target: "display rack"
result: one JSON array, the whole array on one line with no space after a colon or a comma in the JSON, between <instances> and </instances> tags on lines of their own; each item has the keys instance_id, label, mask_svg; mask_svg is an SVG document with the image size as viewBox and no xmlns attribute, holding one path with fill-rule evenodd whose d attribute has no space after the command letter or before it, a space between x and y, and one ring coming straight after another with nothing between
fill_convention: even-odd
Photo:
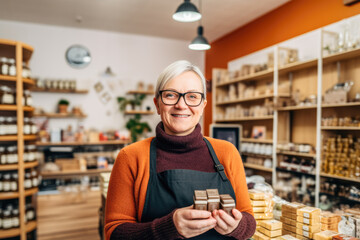
<instances>
[{"instance_id":1,"label":"display rack","mask_svg":"<svg viewBox=\"0 0 360 240\"><path fill-rule=\"evenodd\" d=\"M29 190L25 190L24 183L24 170L27 168L37 167L38 162L24 163L23 157L25 141L32 141L36 140L36 135L23 135L24 115L32 114L35 108L22 106L23 94L24 89L30 89L35 84L34 80L27 78L22 78L22 63L24 62L27 66L34 50L31 46L21 42L3 39L0 39L0 55L10 58L14 58L16 62L16 75L14 76L0 75L0 83L15 86L16 92L16 104L12 105L0 105L0 113L5 112L8 114L15 114L17 118L17 135L4 136L0 136L0 144L4 144L13 143L17 145L18 164L13 164L4 166L0 166L0 171L17 170L18 174L18 191L13 193L0 193L0 200L9 199L18 199L19 205L19 215L20 223L19 228L14 228L7 230L0 230L0 239L4 239L19 236L21 240L26 240L27 233L36 229L37 224L36 220L25 223L25 197L36 195L38 189L34 188Z\"/></svg>"}]
</instances>

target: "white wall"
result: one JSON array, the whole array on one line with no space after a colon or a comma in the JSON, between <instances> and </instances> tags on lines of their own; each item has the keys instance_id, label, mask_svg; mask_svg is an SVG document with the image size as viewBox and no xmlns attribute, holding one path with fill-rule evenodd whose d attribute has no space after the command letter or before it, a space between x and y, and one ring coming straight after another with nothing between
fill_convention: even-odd
<instances>
[{"instance_id":1,"label":"white wall","mask_svg":"<svg viewBox=\"0 0 360 240\"><path fill-rule=\"evenodd\" d=\"M125 95L128 90L135 90L139 81L143 81L147 87L150 82L155 86L157 77L164 68L175 60L186 59L204 69L204 52L190 51L187 46L188 42L184 41L138 35L54 26L7 21L0 21L0 38L22 41L34 47L34 52L30 61L30 66L34 76L41 78L64 79L76 79L79 89L89 89L89 93L85 95L65 94L33 93L34 105L39 106L49 112L54 112L57 102L61 97L69 100L72 106L79 105L88 116L84 121L85 128L95 128L99 130L124 129L126 120L120 112L119 113L116 97ZM90 65L83 69L74 69L65 62L65 53L68 47L74 44L82 44L90 50L92 58ZM98 80L102 82L112 95L112 100L105 105L100 100L93 87ZM65 120L52 119L49 124L50 128L64 128L71 124L76 128L77 120ZM148 121L154 129L161 118L156 114L151 116L143 116L142 119ZM108 78L102 75L108 65L117 76ZM148 96L143 106L151 106L155 110L152 100L153 96Z\"/></svg>"}]
</instances>

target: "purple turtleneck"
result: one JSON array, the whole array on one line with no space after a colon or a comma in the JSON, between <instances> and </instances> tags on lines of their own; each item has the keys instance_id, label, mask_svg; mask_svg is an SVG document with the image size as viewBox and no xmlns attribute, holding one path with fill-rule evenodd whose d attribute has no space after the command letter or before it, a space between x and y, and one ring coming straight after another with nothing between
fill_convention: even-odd
<instances>
[{"instance_id":1,"label":"purple turtleneck","mask_svg":"<svg viewBox=\"0 0 360 240\"><path fill-rule=\"evenodd\" d=\"M186 136L177 136L169 135L165 132L162 121L156 126L157 150L157 173L173 169L189 169L207 172L215 172L214 163L202 135L200 126L198 123L193 132ZM172 219L174 211L163 217L147 223L125 223L118 226L113 232L111 236L111 240L124 239L152 239L156 240L171 239L184 239L177 231ZM243 217L237 228L233 232L228 235L234 239L245 239L250 238L256 225L256 223L252 215L246 212L242 212ZM192 160L196 158L196 162Z\"/></svg>"}]
</instances>

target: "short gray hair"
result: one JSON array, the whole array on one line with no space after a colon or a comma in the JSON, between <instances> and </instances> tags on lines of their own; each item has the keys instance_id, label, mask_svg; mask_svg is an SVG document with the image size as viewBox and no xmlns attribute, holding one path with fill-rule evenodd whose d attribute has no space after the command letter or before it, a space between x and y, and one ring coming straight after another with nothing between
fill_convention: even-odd
<instances>
[{"instance_id":1,"label":"short gray hair","mask_svg":"<svg viewBox=\"0 0 360 240\"><path fill-rule=\"evenodd\" d=\"M180 60L171 64L164 69L159 76L157 80L155 96L157 98L159 98L159 91L164 89L163 88L167 82L180 75L185 72L191 71L198 75L200 77L203 89L204 97L206 100L206 81L204 76L200 69L195 65L185 60Z\"/></svg>"}]
</instances>

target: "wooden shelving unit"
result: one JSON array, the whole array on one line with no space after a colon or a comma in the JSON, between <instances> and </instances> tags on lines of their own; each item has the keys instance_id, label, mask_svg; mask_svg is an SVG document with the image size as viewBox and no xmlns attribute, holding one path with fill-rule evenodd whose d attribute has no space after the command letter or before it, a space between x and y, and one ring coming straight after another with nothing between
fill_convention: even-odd
<instances>
[{"instance_id":1,"label":"wooden shelving unit","mask_svg":"<svg viewBox=\"0 0 360 240\"><path fill-rule=\"evenodd\" d=\"M111 140L109 141L90 142L61 142L55 143L45 142L47 143L40 142L36 142L36 145L39 146L80 146L99 145L117 145L128 144L132 142L129 140Z\"/></svg>"},{"instance_id":2,"label":"wooden shelving unit","mask_svg":"<svg viewBox=\"0 0 360 240\"><path fill-rule=\"evenodd\" d=\"M153 91L145 91L131 90L132 91L128 91L127 94L142 94L149 95L153 95L156 93Z\"/></svg>"},{"instance_id":3,"label":"wooden shelving unit","mask_svg":"<svg viewBox=\"0 0 360 240\"><path fill-rule=\"evenodd\" d=\"M233 100L231 101L221 102L215 103L219 106L220 105L235 104L238 103L254 101L261 100L269 98L273 98L275 97L272 93L271 95L267 95L255 97L242 99ZM281 94L277 97L291 97L287 94Z\"/></svg>"},{"instance_id":4,"label":"wooden shelving unit","mask_svg":"<svg viewBox=\"0 0 360 240\"><path fill-rule=\"evenodd\" d=\"M284 74L292 72L309 68L317 66L318 60L316 59L312 59L312 60L296 62L288 64L284 66L279 68L278 72L280 73L278 74Z\"/></svg>"},{"instance_id":5,"label":"wooden shelving unit","mask_svg":"<svg viewBox=\"0 0 360 240\"><path fill-rule=\"evenodd\" d=\"M272 156L273 155L259 154L253 153L241 152L240 155L251 156L251 157L266 158L270 158L271 160Z\"/></svg>"},{"instance_id":6,"label":"wooden shelving unit","mask_svg":"<svg viewBox=\"0 0 360 240\"><path fill-rule=\"evenodd\" d=\"M45 113L43 114L36 114L32 115L35 117L39 117L54 118L78 118L80 119L85 118L88 116L84 114L85 115L76 115L69 113L70 114L53 113Z\"/></svg>"},{"instance_id":7,"label":"wooden shelving unit","mask_svg":"<svg viewBox=\"0 0 360 240\"><path fill-rule=\"evenodd\" d=\"M346 102L348 103L336 104L322 104L322 108L330 108L345 107L349 107L360 106L360 102Z\"/></svg>"},{"instance_id":8,"label":"wooden shelving unit","mask_svg":"<svg viewBox=\"0 0 360 240\"><path fill-rule=\"evenodd\" d=\"M16 113L17 121L17 129L18 133L16 135L0 136L0 144L9 143L17 146L18 164L10 165L0 166L0 171L9 171L7 170L17 171L18 177L18 192L0 193L0 200L11 199L18 199L19 205L19 211L20 227L16 229L0 230L0 239L19 236L21 240L26 240L26 233L35 230L37 225L36 221L25 223L25 196L31 196L37 193L38 189L36 188L28 190L25 190L24 181L25 169L32 167L37 166L38 162L28 163L24 163L23 159L24 147L25 141L36 141L36 135L23 135L23 130L24 114L30 112L35 111L33 107L22 106L22 101L24 89L30 89L35 83L34 79L22 78L22 63L28 64L34 50L31 46L21 42L3 39L0 39L0 55L15 59L16 65L16 76L8 76L0 75L0 83L5 82L9 85L14 86L16 93L16 105L0 105L0 112L14 111Z\"/></svg>"},{"instance_id":9,"label":"wooden shelving unit","mask_svg":"<svg viewBox=\"0 0 360 240\"><path fill-rule=\"evenodd\" d=\"M270 116L254 117L246 117L230 119L221 119L223 120L217 119L216 122L231 122L244 121L248 121L265 120L269 120L273 119L273 117L271 114Z\"/></svg>"},{"instance_id":10,"label":"wooden shelving unit","mask_svg":"<svg viewBox=\"0 0 360 240\"><path fill-rule=\"evenodd\" d=\"M313 106L292 106L277 108L278 111L292 111L303 110L307 110L309 109L314 110L316 109L316 105L311 105Z\"/></svg>"},{"instance_id":11,"label":"wooden shelving unit","mask_svg":"<svg viewBox=\"0 0 360 240\"><path fill-rule=\"evenodd\" d=\"M322 126L321 129L324 130L336 130L334 131L338 130L353 131L360 131L360 127L350 127L342 126L344 127L338 126L333 127L331 126Z\"/></svg>"},{"instance_id":12,"label":"wooden shelving unit","mask_svg":"<svg viewBox=\"0 0 360 240\"><path fill-rule=\"evenodd\" d=\"M267 78L272 77L274 72L273 69L269 69L267 70L261 71L248 76L241 77L237 78L231 79L227 82L225 82L217 84L217 87L225 86L240 82L250 81L259 80Z\"/></svg>"},{"instance_id":13,"label":"wooden shelving unit","mask_svg":"<svg viewBox=\"0 0 360 240\"><path fill-rule=\"evenodd\" d=\"M85 176L99 176L100 173L109 172L111 172L111 169L89 169L85 171L67 171L49 172L42 172L40 173L43 179L64 178L69 178Z\"/></svg>"},{"instance_id":14,"label":"wooden shelving unit","mask_svg":"<svg viewBox=\"0 0 360 240\"><path fill-rule=\"evenodd\" d=\"M34 92L41 93L58 93L75 94L87 94L88 92L88 90L68 90L52 89L48 89L36 88L32 88L33 93Z\"/></svg>"},{"instance_id":15,"label":"wooden shelving unit","mask_svg":"<svg viewBox=\"0 0 360 240\"><path fill-rule=\"evenodd\" d=\"M354 178L345 177L334 175L323 173L320 174L321 176L322 177L334 179L337 179L350 182L359 183L360 183L360 179Z\"/></svg>"},{"instance_id":16,"label":"wooden shelving unit","mask_svg":"<svg viewBox=\"0 0 360 240\"><path fill-rule=\"evenodd\" d=\"M305 157L312 158L316 158L316 154L314 153L315 154L303 153L298 152L286 151L277 151L277 154L288 155L292 156Z\"/></svg>"},{"instance_id":17,"label":"wooden shelving unit","mask_svg":"<svg viewBox=\"0 0 360 240\"><path fill-rule=\"evenodd\" d=\"M128 110L124 112L124 114L129 115L139 114L144 115L150 115L154 114L154 111L149 111L133 110Z\"/></svg>"},{"instance_id":18,"label":"wooden shelving unit","mask_svg":"<svg viewBox=\"0 0 360 240\"><path fill-rule=\"evenodd\" d=\"M273 172L273 169L272 168L268 168L260 165L248 163L244 163L244 167L247 168L249 168L263 171L268 172Z\"/></svg>"},{"instance_id":19,"label":"wooden shelving unit","mask_svg":"<svg viewBox=\"0 0 360 240\"><path fill-rule=\"evenodd\" d=\"M241 138L241 142L245 142L260 143L265 143L272 144L273 142L273 140L271 139L262 139L246 138Z\"/></svg>"}]
</instances>

